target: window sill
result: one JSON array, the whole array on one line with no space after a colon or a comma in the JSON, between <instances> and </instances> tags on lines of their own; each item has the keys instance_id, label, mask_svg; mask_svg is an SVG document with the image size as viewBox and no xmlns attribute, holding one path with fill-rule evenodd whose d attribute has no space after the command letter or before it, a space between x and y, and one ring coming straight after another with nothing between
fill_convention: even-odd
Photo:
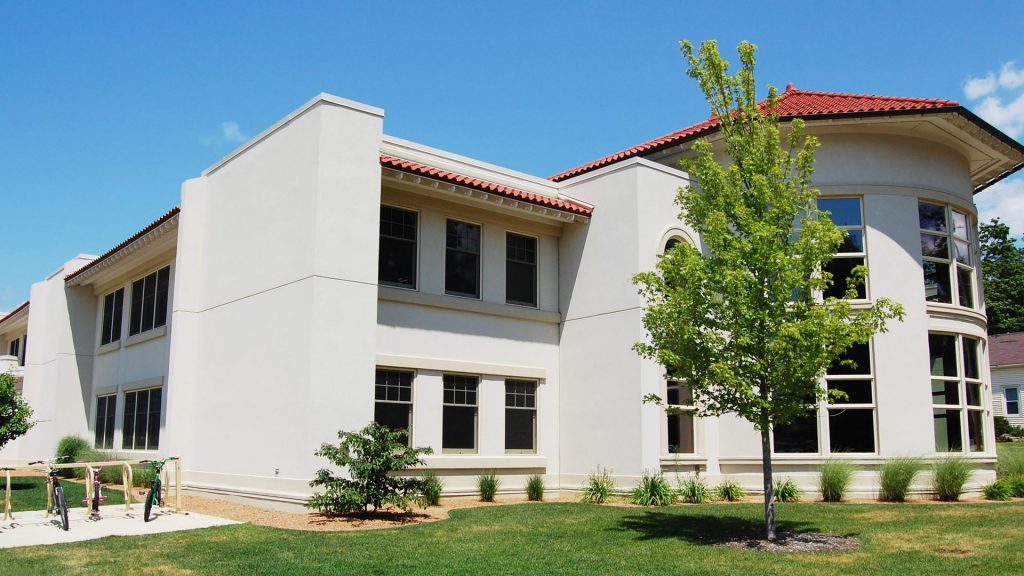
<instances>
[{"instance_id":1,"label":"window sill","mask_svg":"<svg viewBox=\"0 0 1024 576\"><path fill-rule=\"evenodd\" d=\"M121 349L122 342L120 339L115 341L109 342L97 348L96 353L97 356L109 353Z\"/></svg>"},{"instance_id":2,"label":"window sill","mask_svg":"<svg viewBox=\"0 0 1024 576\"><path fill-rule=\"evenodd\" d=\"M706 456L702 454L662 454L660 457L660 464L663 466L682 465L705 464L707 460Z\"/></svg>"},{"instance_id":3,"label":"window sill","mask_svg":"<svg viewBox=\"0 0 1024 576\"><path fill-rule=\"evenodd\" d=\"M982 326L987 326L987 317L982 313L976 309L963 307L950 304L930 302L926 302L926 310L929 315L937 317L972 321Z\"/></svg>"},{"instance_id":4,"label":"window sill","mask_svg":"<svg viewBox=\"0 0 1024 576\"><path fill-rule=\"evenodd\" d=\"M154 329L131 336L125 341L125 346L127 347L159 338L165 336L166 332L166 325Z\"/></svg>"},{"instance_id":5,"label":"window sill","mask_svg":"<svg viewBox=\"0 0 1024 576\"><path fill-rule=\"evenodd\" d=\"M426 468L435 470L444 469L547 469L547 460L545 456L529 455L482 456L475 454L443 454L434 456L427 456L423 458Z\"/></svg>"}]
</instances>

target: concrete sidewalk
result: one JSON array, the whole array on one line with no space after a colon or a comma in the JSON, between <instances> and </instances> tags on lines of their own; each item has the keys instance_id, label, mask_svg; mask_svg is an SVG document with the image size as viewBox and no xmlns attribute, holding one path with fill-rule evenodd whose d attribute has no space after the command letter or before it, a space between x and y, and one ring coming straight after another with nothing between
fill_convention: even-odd
<instances>
[{"instance_id":1,"label":"concrete sidewalk","mask_svg":"<svg viewBox=\"0 0 1024 576\"><path fill-rule=\"evenodd\" d=\"M188 512L176 513L169 510L161 511L154 510L154 515L148 523L143 521L143 503L133 504L129 514L123 504L117 505L101 506L99 519L91 519L86 508L74 508L69 511L69 530L64 532L55 517L44 518L44 511L31 511L15 513L15 520L0 522L0 548L7 548L75 542L95 539L111 536L131 536L187 530L234 524L238 522L221 518Z\"/></svg>"}]
</instances>

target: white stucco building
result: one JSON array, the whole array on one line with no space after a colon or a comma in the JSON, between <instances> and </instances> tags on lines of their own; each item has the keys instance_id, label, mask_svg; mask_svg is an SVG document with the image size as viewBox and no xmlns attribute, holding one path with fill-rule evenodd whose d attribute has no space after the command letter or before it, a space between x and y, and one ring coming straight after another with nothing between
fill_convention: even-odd
<instances>
[{"instance_id":1,"label":"white stucco building","mask_svg":"<svg viewBox=\"0 0 1024 576\"><path fill-rule=\"evenodd\" d=\"M318 444L373 420L410 429L414 445L433 447L426 465L444 476L448 493L471 493L477 473L494 469L508 491L521 490L528 474L542 473L551 491L576 489L597 467L608 467L623 488L647 471L702 472L713 483L726 476L756 489L760 484L760 440L750 424L732 417L703 419L669 415L640 399L653 391L685 407L686 384L666 382L661 368L630 350L643 337L641 302L630 276L653 267L668 245L701 240L679 220L673 201L677 188L695 183L676 166L696 137L718 138L713 119L545 179L386 136L382 109L321 94L183 185L181 204L103 256L77 256L31 289L30 304L0 320L0 345L31 335L31 347L0 362L24 363L22 386L41 423L0 454L8 462L50 455L60 435L78 432L123 455L180 454L189 488L280 501L303 501L313 471L324 463L312 455ZM992 478L995 457L983 292L975 262L977 252L975 194L1023 165L1024 148L954 102L810 92L791 87L781 96L783 118L802 117L822 142L814 178L830 211L851 236L831 268L838 275L863 262L872 270L862 303L884 295L905 305L907 318L854 353L859 369L832 373L826 381L849 392L849 404L821 406L816 416L774 435L777 472L813 487L816 467L832 455L861 464L855 491L874 491L874 467L891 456L960 453L978 465L973 486Z\"/></svg>"}]
</instances>

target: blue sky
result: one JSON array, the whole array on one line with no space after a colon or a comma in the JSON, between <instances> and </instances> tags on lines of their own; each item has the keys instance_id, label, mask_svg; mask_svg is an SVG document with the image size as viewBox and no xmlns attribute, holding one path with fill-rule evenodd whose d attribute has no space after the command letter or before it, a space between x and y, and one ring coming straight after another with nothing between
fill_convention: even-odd
<instances>
[{"instance_id":1,"label":"blue sky","mask_svg":"<svg viewBox=\"0 0 1024 576\"><path fill-rule=\"evenodd\" d=\"M957 99L1019 139L1024 137L1024 47L1020 40L1024 3L889 2L755 2L392 2L329 3L97 2L6 2L0 20L0 226L6 239L0 278L0 310L10 309L28 297L29 287L78 253L100 254L179 202L180 184L322 90L384 108L386 133L527 172L545 176L705 118L708 110L695 84L685 76L677 40L717 39L729 54L741 39L759 44L758 83L822 90ZM984 214L999 214L1024 233L1024 177L1018 176L977 197Z\"/></svg>"}]
</instances>

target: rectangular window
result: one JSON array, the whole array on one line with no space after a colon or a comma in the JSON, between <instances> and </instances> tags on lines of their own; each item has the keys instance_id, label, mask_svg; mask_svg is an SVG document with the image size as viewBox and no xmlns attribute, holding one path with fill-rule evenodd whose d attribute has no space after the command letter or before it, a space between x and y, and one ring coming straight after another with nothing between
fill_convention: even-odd
<instances>
[{"instance_id":1,"label":"rectangular window","mask_svg":"<svg viewBox=\"0 0 1024 576\"><path fill-rule=\"evenodd\" d=\"M537 383L533 381L516 380L508 379L505 383L505 453L536 453L536 395Z\"/></svg>"},{"instance_id":2,"label":"rectangular window","mask_svg":"<svg viewBox=\"0 0 1024 576\"><path fill-rule=\"evenodd\" d=\"M375 406L374 421L395 431L404 431L407 444L411 445L412 432L411 428L412 420L412 390L413 372L377 368L375 382Z\"/></svg>"},{"instance_id":3,"label":"rectangular window","mask_svg":"<svg viewBox=\"0 0 1024 576\"><path fill-rule=\"evenodd\" d=\"M931 333L929 337L930 365L934 432L936 452L984 452L984 387L981 377L979 361L980 340L960 335Z\"/></svg>"},{"instance_id":4,"label":"rectangular window","mask_svg":"<svg viewBox=\"0 0 1024 576\"><path fill-rule=\"evenodd\" d=\"M477 449L477 423L478 412L477 395L479 379L475 376L444 374L443 379L442 449L444 453L475 453Z\"/></svg>"},{"instance_id":5,"label":"rectangular window","mask_svg":"<svg viewBox=\"0 0 1024 576\"><path fill-rule=\"evenodd\" d=\"M95 437L94 446L98 449L113 449L113 439L116 409L116 395L106 395L97 397L97 404L95 424Z\"/></svg>"},{"instance_id":6,"label":"rectangular window","mask_svg":"<svg viewBox=\"0 0 1024 576\"><path fill-rule=\"evenodd\" d=\"M666 404L668 408L666 412L667 428L667 454L692 454L696 453L694 407L692 393L690 387L684 382L669 380L666 385Z\"/></svg>"},{"instance_id":7,"label":"rectangular window","mask_svg":"<svg viewBox=\"0 0 1024 576\"><path fill-rule=\"evenodd\" d=\"M445 289L446 294L478 298L480 294L480 251L481 227L477 225L448 219L446 229Z\"/></svg>"},{"instance_id":8,"label":"rectangular window","mask_svg":"<svg viewBox=\"0 0 1024 576\"><path fill-rule=\"evenodd\" d=\"M122 288L104 296L103 315L101 327L101 346L112 342L119 341L121 337L121 330L124 294L124 289Z\"/></svg>"},{"instance_id":9,"label":"rectangular window","mask_svg":"<svg viewBox=\"0 0 1024 576\"><path fill-rule=\"evenodd\" d=\"M129 336L134 335L166 325L169 282L169 265L132 283L129 328Z\"/></svg>"},{"instance_id":10,"label":"rectangular window","mask_svg":"<svg viewBox=\"0 0 1024 576\"><path fill-rule=\"evenodd\" d=\"M827 400L829 447L831 453L876 453L875 432L875 410L871 355L871 348L869 344L855 344L827 370L826 385L830 393Z\"/></svg>"},{"instance_id":11,"label":"rectangular window","mask_svg":"<svg viewBox=\"0 0 1024 576\"><path fill-rule=\"evenodd\" d=\"M380 284L416 289L417 246L417 236L418 214L413 211L382 205L380 213L379 266L378 280Z\"/></svg>"},{"instance_id":12,"label":"rectangular window","mask_svg":"<svg viewBox=\"0 0 1024 576\"><path fill-rule=\"evenodd\" d=\"M823 271L832 275L832 283L823 293L823 297L845 298L848 290L848 282L853 276L853 270L860 266L864 266L866 261L865 232L860 198L819 198L818 203L819 210L830 212L830 219L840 228L846 231L847 235L833 259L823 267ZM857 284L855 299L865 299L867 295L866 280Z\"/></svg>"},{"instance_id":13,"label":"rectangular window","mask_svg":"<svg viewBox=\"0 0 1024 576\"><path fill-rule=\"evenodd\" d=\"M968 308L976 306L974 256L972 251L973 225L970 215L945 205L919 202L919 219L923 274L927 301L957 305Z\"/></svg>"},{"instance_id":14,"label":"rectangular window","mask_svg":"<svg viewBox=\"0 0 1024 576\"><path fill-rule=\"evenodd\" d=\"M1013 387L1015 388L1007 388L1004 390L1005 412L1004 410L1005 415L1020 415L1020 409L1019 388Z\"/></svg>"},{"instance_id":15,"label":"rectangular window","mask_svg":"<svg viewBox=\"0 0 1024 576\"><path fill-rule=\"evenodd\" d=\"M8 355L16 357L19 357L20 351L20 339L15 339L9 342Z\"/></svg>"},{"instance_id":16,"label":"rectangular window","mask_svg":"<svg viewBox=\"0 0 1024 576\"><path fill-rule=\"evenodd\" d=\"M126 392L123 419L123 435L122 448L126 450L157 450L159 445L160 422L162 399L162 387Z\"/></svg>"},{"instance_id":17,"label":"rectangular window","mask_svg":"<svg viewBox=\"0 0 1024 576\"><path fill-rule=\"evenodd\" d=\"M506 303L535 307L537 303L537 239L508 232L506 236Z\"/></svg>"}]
</instances>

